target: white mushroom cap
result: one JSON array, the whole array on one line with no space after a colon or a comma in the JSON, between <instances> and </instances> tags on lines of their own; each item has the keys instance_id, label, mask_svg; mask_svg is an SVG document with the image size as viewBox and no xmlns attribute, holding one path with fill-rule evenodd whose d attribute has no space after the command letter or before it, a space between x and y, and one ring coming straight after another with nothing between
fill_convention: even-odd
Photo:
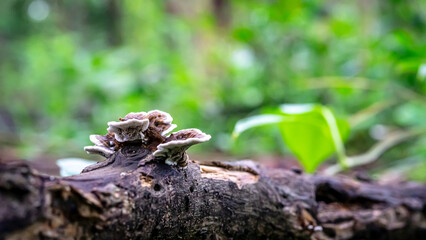
<instances>
[{"instance_id":1,"label":"white mushroom cap","mask_svg":"<svg viewBox=\"0 0 426 240\"><path fill-rule=\"evenodd\" d=\"M147 113L148 118L150 118L152 116L156 118L160 118L164 123L170 123L174 120L173 119L169 113L163 111L157 110L152 110Z\"/></svg>"},{"instance_id":2,"label":"white mushroom cap","mask_svg":"<svg viewBox=\"0 0 426 240\"><path fill-rule=\"evenodd\" d=\"M177 127L177 125L173 124L171 124L173 120L173 119L170 114L159 110L152 110L147 113L146 118L148 118L150 122L149 127L155 131L159 132L162 136L164 136L171 132L171 131Z\"/></svg>"},{"instance_id":3,"label":"white mushroom cap","mask_svg":"<svg viewBox=\"0 0 426 240\"><path fill-rule=\"evenodd\" d=\"M114 137L109 134L105 135L90 135L90 141L96 145L97 146L104 146L108 148L113 149L115 144L114 141Z\"/></svg>"},{"instance_id":4,"label":"white mushroom cap","mask_svg":"<svg viewBox=\"0 0 426 240\"><path fill-rule=\"evenodd\" d=\"M120 118L121 121L125 121L131 119L137 119L141 120L146 118L147 113L145 112L131 112L127 114L124 118Z\"/></svg>"},{"instance_id":5,"label":"white mushroom cap","mask_svg":"<svg viewBox=\"0 0 426 240\"><path fill-rule=\"evenodd\" d=\"M190 147L195 144L205 142L210 140L211 136L204 133L197 129L185 129L172 134L167 138L165 143L159 144L156 151L153 154L155 158L164 159L167 164L171 165L186 166L187 164L187 157L185 151Z\"/></svg>"},{"instance_id":6,"label":"white mushroom cap","mask_svg":"<svg viewBox=\"0 0 426 240\"><path fill-rule=\"evenodd\" d=\"M83 149L89 154L97 154L105 157L108 158L114 153L114 151L106 147L102 146L87 146Z\"/></svg>"},{"instance_id":7,"label":"white mushroom cap","mask_svg":"<svg viewBox=\"0 0 426 240\"><path fill-rule=\"evenodd\" d=\"M100 135L90 135L89 138L91 142L97 146L104 146L104 143L100 140L98 136L102 136Z\"/></svg>"},{"instance_id":8,"label":"white mushroom cap","mask_svg":"<svg viewBox=\"0 0 426 240\"><path fill-rule=\"evenodd\" d=\"M149 123L149 119L138 120L140 119L128 119L128 120L117 122L108 122L108 132L113 132L115 135L115 139L120 142L133 141L141 139L144 139L145 135L144 136L144 132L148 127Z\"/></svg>"},{"instance_id":9,"label":"white mushroom cap","mask_svg":"<svg viewBox=\"0 0 426 240\"><path fill-rule=\"evenodd\" d=\"M152 110L147 113L145 112L132 112L128 114L123 118L119 119L122 121L128 121L132 119L136 119L140 120L147 119L149 120L149 124L148 127L154 131L158 132L163 136L167 135L169 133L178 126L174 124L171 124L173 120L173 119L169 113L163 111L157 110Z\"/></svg>"}]
</instances>

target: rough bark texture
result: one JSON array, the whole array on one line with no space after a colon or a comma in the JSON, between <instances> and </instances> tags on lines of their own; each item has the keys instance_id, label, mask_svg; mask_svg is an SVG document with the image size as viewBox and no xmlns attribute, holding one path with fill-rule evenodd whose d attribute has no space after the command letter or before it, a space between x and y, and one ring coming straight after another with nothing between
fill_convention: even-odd
<instances>
[{"instance_id":1,"label":"rough bark texture","mask_svg":"<svg viewBox=\"0 0 426 240\"><path fill-rule=\"evenodd\" d=\"M415 183L386 186L339 177L329 178L280 169L270 169L259 166L252 162L218 163L201 164L190 161L187 168L181 169L155 161L141 162L150 153L127 145L105 162L88 169L83 173L72 177L60 178L40 174L23 163L0 164L0 239L7 239L420 239L426 235L426 187Z\"/></svg>"}]
</instances>

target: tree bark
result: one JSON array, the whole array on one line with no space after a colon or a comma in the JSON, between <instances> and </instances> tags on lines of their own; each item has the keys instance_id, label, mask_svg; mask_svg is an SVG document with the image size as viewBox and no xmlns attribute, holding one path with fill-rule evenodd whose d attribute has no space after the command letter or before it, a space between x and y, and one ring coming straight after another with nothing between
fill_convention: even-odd
<instances>
[{"instance_id":1,"label":"tree bark","mask_svg":"<svg viewBox=\"0 0 426 240\"><path fill-rule=\"evenodd\" d=\"M190 161L187 167L183 169L153 161L139 163L148 153L129 147L124 147L105 162L96 165L75 176L60 178L41 174L22 162L0 163L0 239L377 239L420 239L426 235L426 186L415 183L403 183L391 186L354 180L343 176L327 177L303 174L297 171L265 168L249 161L201 163Z\"/></svg>"}]
</instances>

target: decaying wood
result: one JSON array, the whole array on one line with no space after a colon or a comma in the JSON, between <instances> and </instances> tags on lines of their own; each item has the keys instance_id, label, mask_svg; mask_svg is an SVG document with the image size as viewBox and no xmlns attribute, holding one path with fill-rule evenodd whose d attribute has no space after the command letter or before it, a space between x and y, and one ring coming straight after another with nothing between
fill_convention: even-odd
<instances>
[{"instance_id":1,"label":"decaying wood","mask_svg":"<svg viewBox=\"0 0 426 240\"><path fill-rule=\"evenodd\" d=\"M23 163L0 164L0 239L7 239L422 239L426 234L426 187L415 183L407 183L390 186L384 186L369 182L362 182L343 177L325 177L303 174L297 171L264 168L250 161L202 164L191 161L185 169L154 161L141 162L150 152L130 145L118 150L107 162L78 175L62 178L48 176L38 173Z\"/></svg>"},{"instance_id":2,"label":"decaying wood","mask_svg":"<svg viewBox=\"0 0 426 240\"><path fill-rule=\"evenodd\" d=\"M105 161L87 167L81 174L70 177L60 178L40 174L23 163L0 164L0 239L11 239L419 239L426 234L426 187L412 182L392 186L379 185L371 182L361 182L342 177L324 177L304 174L296 170L271 169L259 166L252 161L199 163L189 160L185 151L192 145L210 140L210 136L197 129L185 129L166 136L175 127L169 114L158 110L146 112L129 113L118 122L109 122L108 134L104 135L93 135L89 138L96 145L85 147L86 152L107 157Z\"/></svg>"}]
</instances>

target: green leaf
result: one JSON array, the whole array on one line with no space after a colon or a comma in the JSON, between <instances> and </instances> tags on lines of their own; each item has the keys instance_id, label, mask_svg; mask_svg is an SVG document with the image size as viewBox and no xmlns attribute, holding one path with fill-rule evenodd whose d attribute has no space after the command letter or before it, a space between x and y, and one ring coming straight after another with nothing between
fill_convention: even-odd
<instances>
[{"instance_id":1,"label":"green leaf","mask_svg":"<svg viewBox=\"0 0 426 240\"><path fill-rule=\"evenodd\" d=\"M318 105L308 104L306 105L286 105L280 106L284 116L291 116L294 120L280 123L280 128L284 141L289 148L297 157L307 172L313 172L321 162L328 158L330 155L338 150L338 155L344 165L345 152L344 154L343 140L349 135L349 124L345 121L340 119L336 119L328 108Z\"/></svg>"},{"instance_id":2,"label":"green leaf","mask_svg":"<svg viewBox=\"0 0 426 240\"><path fill-rule=\"evenodd\" d=\"M266 114L254 116L238 121L233 132L233 137L238 137L240 133L254 127L269 124L278 124L284 141L289 148L302 164L307 172L313 172L321 162L328 158L332 153L337 152L339 161L344 167L346 157L343 142L349 135L349 125L346 120L336 119L334 115L327 107L313 104L286 104L280 106L280 109L273 114Z\"/></svg>"},{"instance_id":3,"label":"green leaf","mask_svg":"<svg viewBox=\"0 0 426 240\"><path fill-rule=\"evenodd\" d=\"M280 115L268 114L264 114L262 115L258 115L246 118L238 121L235 126L232 134L233 138L237 138L241 133L251 128L269 124L278 123L283 121L284 117Z\"/></svg>"}]
</instances>

